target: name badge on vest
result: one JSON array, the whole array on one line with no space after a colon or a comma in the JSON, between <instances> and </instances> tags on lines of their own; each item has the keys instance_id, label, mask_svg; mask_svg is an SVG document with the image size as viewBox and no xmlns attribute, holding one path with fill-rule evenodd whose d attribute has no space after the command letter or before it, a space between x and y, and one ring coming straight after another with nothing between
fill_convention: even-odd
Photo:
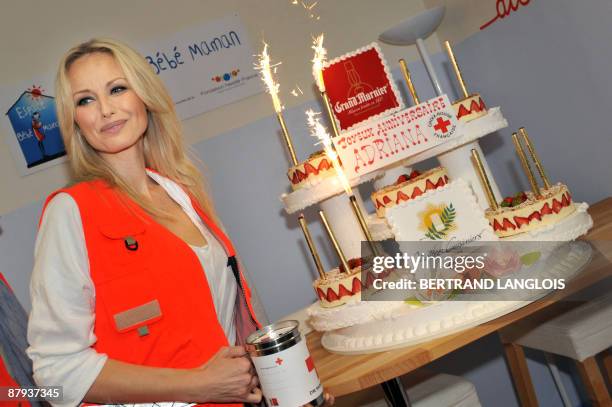
<instances>
[{"instance_id":1,"label":"name badge on vest","mask_svg":"<svg viewBox=\"0 0 612 407\"><path fill-rule=\"evenodd\" d=\"M137 327L139 336L144 336L149 334L149 329L146 323L157 319L162 316L160 305L158 300L152 300L152 301L116 314L113 316L116 327L119 332L123 332Z\"/></svg>"}]
</instances>

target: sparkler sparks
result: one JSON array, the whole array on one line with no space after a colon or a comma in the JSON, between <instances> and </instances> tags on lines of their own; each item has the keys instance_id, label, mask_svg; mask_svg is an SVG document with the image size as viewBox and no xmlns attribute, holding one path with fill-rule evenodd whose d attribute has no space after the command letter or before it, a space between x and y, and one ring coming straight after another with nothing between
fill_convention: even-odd
<instances>
[{"instance_id":1,"label":"sparkler sparks","mask_svg":"<svg viewBox=\"0 0 612 407\"><path fill-rule=\"evenodd\" d=\"M318 0L308 4L303 1L293 0L291 0L291 4L294 5L301 5L304 10L305 10L309 17L316 20L320 20L320 16L313 11L318 4Z\"/></svg>"},{"instance_id":2,"label":"sparkler sparks","mask_svg":"<svg viewBox=\"0 0 612 407\"><path fill-rule=\"evenodd\" d=\"M271 95L275 111L279 114L283 109L283 107L278 96L279 88L279 84L274 81L272 74L272 69L276 73L276 68L282 63L280 62L272 64L268 52L268 44L264 41L264 47L261 54L257 55L258 59L255 64L254 68L260 72L260 76L267 88L267 92Z\"/></svg>"},{"instance_id":3,"label":"sparkler sparks","mask_svg":"<svg viewBox=\"0 0 612 407\"><path fill-rule=\"evenodd\" d=\"M335 169L341 184L349 196L352 195L352 190L338 159L338 156L332 144L331 138L326 129L320 122L319 117L320 113L314 112L311 108L305 112L307 118L307 122L310 129L311 135L319 140L318 144L322 144L326 154L331 161L334 168Z\"/></svg>"},{"instance_id":4,"label":"sparkler sparks","mask_svg":"<svg viewBox=\"0 0 612 407\"><path fill-rule=\"evenodd\" d=\"M313 74L316 83L321 93L325 91L325 86L322 73L323 67L326 61L327 50L323 46L324 34L320 34L319 36L313 39L313 44L311 48L314 50L314 56L312 60L313 64Z\"/></svg>"},{"instance_id":5,"label":"sparkler sparks","mask_svg":"<svg viewBox=\"0 0 612 407\"><path fill-rule=\"evenodd\" d=\"M298 97L304 94L301 88L296 84L294 89L292 89L290 93L294 96L297 97Z\"/></svg>"}]
</instances>

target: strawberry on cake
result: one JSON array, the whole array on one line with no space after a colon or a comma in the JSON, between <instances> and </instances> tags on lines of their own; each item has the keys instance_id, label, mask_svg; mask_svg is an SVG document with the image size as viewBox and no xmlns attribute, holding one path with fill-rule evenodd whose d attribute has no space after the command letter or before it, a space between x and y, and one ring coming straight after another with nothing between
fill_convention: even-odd
<instances>
[{"instance_id":1,"label":"strawberry on cake","mask_svg":"<svg viewBox=\"0 0 612 407\"><path fill-rule=\"evenodd\" d=\"M576 211L570 193L566 185L559 183L547 189L542 189L540 198L531 192L522 192L513 197L505 198L497 210L489 209L484 213L498 237L505 238L556 223Z\"/></svg>"},{"instance_id":2,"label":"strawberry on cake","mask_svg":"<svg viewBox=\"0 0 612 407\"><path fill-rule=\"evenodd\" d=\"M479 93L474 93L462 99L455 101L452 105L456 113L457 119L464 122L468 122L483 116L487 115L487 109L482 98Z\"/></svg>"},{"instance_id":3,"label":"strawberry on cake","mask_svg":"<svg viewBox=\"0 0 612 407\"><path fill-rule=\"evenodd\" d=\"M331 161L324 151L318 151L310 155L308 159L290 168L287 174L291 184L292 190L297 190L306 186L315 184L328 177L335 176L336 172Z\"/></svg>"},{"instance_id":4,"label":"strawberry on cake","mask_svg":"<svg viewBox=\"0 0 612 407\"><path fill-rule=\"evenodd\" d=\"M320 301L321 306L325 308L336 307L348 303L356 302L361 300L361 292L372 285L375 278L383 278L387 276L389 272L380 273L375 275L371 269L371 261L364 261L360 258L353 258L347 262L351 271L346 272L342 265L326 273L326 277L315 280L313 286ZM362 281L363 276L362 269L367 270L366 277L366 282Z\"/></svg>"},{"instance_id":5,"label":"strawberry on cake","mask_svg":"<svg viewBox=\"0 0 612 407\"><path fill-rule=\"evenodd\" d=\"M441 167L436 167L421 174L417 171L413 170L410 175L403 175L399 176L396 182L379 190L374 192L371 196L378 217L383 218L387 209L406 201L413 199L423 194L428 191L436 189L447 184L449 180L445 168Z\"/></svg>"}]
</instances>

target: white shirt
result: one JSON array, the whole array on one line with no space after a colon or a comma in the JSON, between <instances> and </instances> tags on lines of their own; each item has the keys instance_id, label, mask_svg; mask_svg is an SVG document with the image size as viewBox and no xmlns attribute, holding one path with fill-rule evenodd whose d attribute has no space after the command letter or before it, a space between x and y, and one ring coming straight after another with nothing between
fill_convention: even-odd
<instances>
[{"instance_id":1,"label":"white shirt","mask_svg":"<svg viewBox=\"0 0 612 407\"><path fill-rule=\"evenodd\" d=\"M39 386L63 386L63 401L52 404L59 406L75 406L81 401L105 364L108 356L97 352L92 347L97 340L93 331L95 316L95 289L89 273L89 265L82 224L77 204L69 194L59 193L47 205L38 233L35 248L35 259L30 288L32 310L29 317L27 354L33 361L34 379ZM207 229L191 205L189 198L181 188L172 181L157 174L148 172L149 176L159 183L183 209L205 237L208 243L206 247L192 247L201 262L207 278L217 315L230 344L235 343L234 313L237 285L233 274L227 267L227 256L222 246Z\"/></svg>"}]
</instances>

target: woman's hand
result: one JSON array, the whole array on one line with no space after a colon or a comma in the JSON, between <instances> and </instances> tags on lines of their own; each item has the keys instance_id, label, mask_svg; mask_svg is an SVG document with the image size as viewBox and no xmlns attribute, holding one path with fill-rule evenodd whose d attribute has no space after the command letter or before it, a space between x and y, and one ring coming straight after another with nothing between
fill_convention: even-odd
<instances>
[{"instance_id":1,"label":"woman's hand","mask_svg":"<svg viewBox=\"0 0 612 407\"><path fill-rule=\"evenodd\" d=\"M258 386L258 380L251 363L247 356L244 347L240 346L233 346L231 347L223 347L206 363L200 367L202 378L201 394L197 395L197 400L209 402L234 402L257 403L261 402L262 394Z\"/></svg>"}]
</instances>

